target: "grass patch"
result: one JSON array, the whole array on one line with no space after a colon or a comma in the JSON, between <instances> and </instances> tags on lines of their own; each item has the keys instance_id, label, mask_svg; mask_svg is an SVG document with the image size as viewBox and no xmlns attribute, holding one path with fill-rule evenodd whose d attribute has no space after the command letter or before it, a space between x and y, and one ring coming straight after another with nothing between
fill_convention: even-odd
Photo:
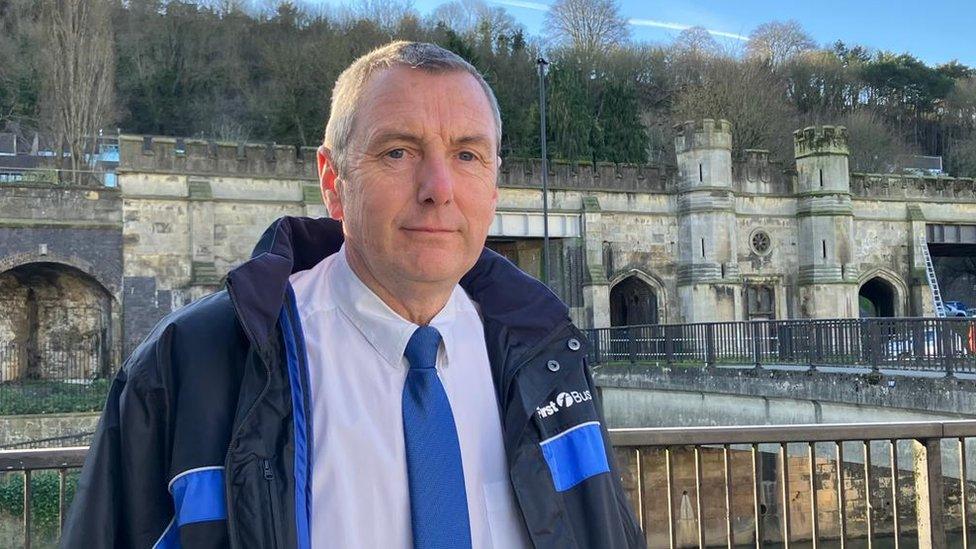
<instances>
[{"instance_id":1,"label":"grass patch","mask_svg":"<svg viewBox=\"0 0 976 549\"><path fill-rule=\"evenodd\" d=\"M0 384L0 415L10 415L56 413L84 412L101 411L111 385L111 379L98 379L85 384L43 380L13 382Z\"/></svg>"}]
</instances>

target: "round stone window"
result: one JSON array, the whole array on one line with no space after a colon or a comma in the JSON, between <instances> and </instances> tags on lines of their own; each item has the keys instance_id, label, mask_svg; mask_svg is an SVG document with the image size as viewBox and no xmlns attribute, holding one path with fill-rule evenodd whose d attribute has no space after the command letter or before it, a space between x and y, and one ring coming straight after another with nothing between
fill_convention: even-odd
<instances>
[{"instance_id":1,"label":"round stone window","mask_svg":"<svg viewBox=\"0 0 976 549\"><path fill-rule=\"evenodd\" d=\"M759 255L768 255L771 250L771 236L764 230L758 229L753 231L750 237L750 245L753 252Z\"/></svg>"}]
</instances>

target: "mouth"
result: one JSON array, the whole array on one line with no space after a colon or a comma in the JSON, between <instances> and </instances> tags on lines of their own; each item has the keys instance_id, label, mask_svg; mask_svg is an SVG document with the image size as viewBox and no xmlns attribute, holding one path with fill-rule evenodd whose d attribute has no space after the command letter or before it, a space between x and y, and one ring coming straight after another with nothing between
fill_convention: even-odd
<instances>
[{"instance_id":1,"label":"mouth","mask_svg":"<svg viewBox=\"0 0 976 549\"><path fill-rule=\"evenodd\" d=\"M445 234L458 232L456 230L436 227L419 226L421 227L404 227L403 229L410 232L422 233L431 234Z\"/></svg>"}]
</instances>

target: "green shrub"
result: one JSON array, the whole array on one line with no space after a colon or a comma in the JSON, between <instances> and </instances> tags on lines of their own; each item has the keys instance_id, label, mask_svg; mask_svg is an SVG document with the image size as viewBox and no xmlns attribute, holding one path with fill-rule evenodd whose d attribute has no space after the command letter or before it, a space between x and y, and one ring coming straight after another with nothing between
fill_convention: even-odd
<instances>
[{"instance_id":1,"label":"green shrub","mask_svg":"<svg viewBox=\"0 0 976 549\"><path fill-rule=\"evenodd\" d=\"M16 382L0 384L0 415L10 415L101 411L111 384L111 379L98 379L86 384L78 384L43 380Z\"/></svg>"},{"instance_id":2,"label":"green shrub","mask_svg":"<svg viewBox=\"0 0 976 549\"><path fill-rule=\"evenodd\" d=\"M57 471L41 471L32 473L31 482L32 492L31 496L32 533L45 537L56 534L59 526L59 475ZM0 477L0 517L21 518L24 512L23 503L24 475L20 473L8 473ZM66 474L65 495L66 507L73 499L79 475L79 471L71 471Z\"/></svg>"}]
</instances>

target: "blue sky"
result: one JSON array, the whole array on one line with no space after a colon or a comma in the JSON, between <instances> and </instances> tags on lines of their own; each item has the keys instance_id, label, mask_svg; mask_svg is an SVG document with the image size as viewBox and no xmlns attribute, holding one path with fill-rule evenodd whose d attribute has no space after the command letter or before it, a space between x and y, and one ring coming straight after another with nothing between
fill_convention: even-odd
<instances>
[{"instance_id":1,"label":"blue sky","mask_svg":"<svg viewBox=\"0 0 976 549\"><path fill-rule=\"evenodd\" d=\"M899 53L908 52L933 65L956 59L971 66L976 66L976 0L826 0L804 1L738 0L620 0L623 15L634 22L631 26L633 39L650 42L668 42L679 32L678 27L701 26L717 33L746 36L759 24L772 20L796 19L819 43L827 44L838 40ZM502 6L533 34L538 34L545 16L545 10L555 0L485 0L490 4ZM440 4L441 0L415 0L415 7L423 14ZM741 43L741 39L727 37L720 39L732 45ZM343 3L338 0L324 0L330 4Z\"/></svg>"}]
</instances>

